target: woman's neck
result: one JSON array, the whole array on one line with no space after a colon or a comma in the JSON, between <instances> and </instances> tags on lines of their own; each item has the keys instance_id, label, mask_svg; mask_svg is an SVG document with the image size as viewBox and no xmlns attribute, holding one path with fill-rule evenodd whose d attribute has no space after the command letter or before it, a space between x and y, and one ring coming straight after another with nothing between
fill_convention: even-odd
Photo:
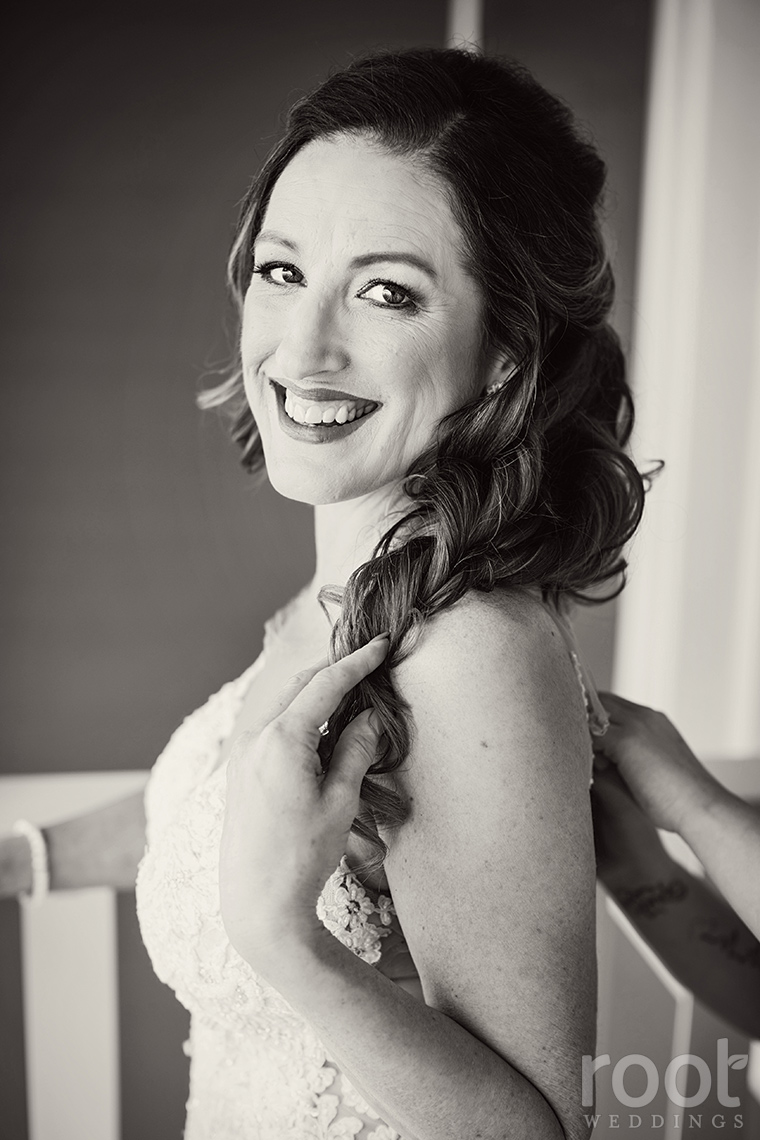
<instances>
[{"instance_id":1,"label":"woman's neck","mask_svg":"<svg viewBox=\"0 0 760 1140\"><path fill-rule=\"evenodd\" d=\"M359 498L315 507L316 569L314 579L315 594L323 585L344 586L353 571L370 558L377 543L392 523L404 513L405 508L395 486L390 485Z\"/></svg>"}]
</instances>

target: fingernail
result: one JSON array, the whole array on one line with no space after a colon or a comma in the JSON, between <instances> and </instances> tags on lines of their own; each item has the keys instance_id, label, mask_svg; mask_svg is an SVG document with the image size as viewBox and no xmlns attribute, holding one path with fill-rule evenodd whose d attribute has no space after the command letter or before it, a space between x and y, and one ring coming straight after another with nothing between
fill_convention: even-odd
<instances>
[{"instance_id":1,"label":"fingernail","mask_svg":"<svg viewBox=\"0 0 760 1140\"><path fill-rule=\"evenodd\" d=\"M378 641L390 638L390 632L386 631L377 635L371 639L372 640L366 644L371 644Z\"/></svg>"},{"instance_id":2,"label":"fingernail","mask_svg":"<svg viewBox=\"0 0 760 1140\"><path fill-rule=\"evenodd\" d=\"M383 726L379 715L376 710L373 709L368 718L368 722L373 731L379 735L383 732Z\"/></svg>"}]
</instances>

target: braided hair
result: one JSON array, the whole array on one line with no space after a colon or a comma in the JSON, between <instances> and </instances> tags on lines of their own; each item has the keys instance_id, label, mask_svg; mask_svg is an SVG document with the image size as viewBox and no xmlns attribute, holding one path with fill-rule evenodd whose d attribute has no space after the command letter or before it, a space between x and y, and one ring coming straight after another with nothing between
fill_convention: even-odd
<instances>
[{"instance_id":1,"label":"braided hair","mask_svg":"<svg viewBox=\"0 0 760 1140\"><path fill-rule=\"evenodd\" d=\"M557 603L563 595L592 602L586 591L609 581L620 591L626 564L620 552L641 521L645 482L624 450L633 426L633 405L619 340L608 321L615 286L597 217L607 169L593 146L581 136L569 109L518 64L454 49L370 54L333 75L291 109L283 136L253 183L243 204L228 267L228 283L240 313L253 270L253 249L275 182L293 157L312 140L354 135L377 142L391 154L423 160L445 188L462 234L468 269L484 297L483 351L499 351L517 364L505 385L443 418L434 439L407 472L403 487L410 508L382 537L369 560L352 574L344 589L323 587L319 599L341 605L331 638L331 660L345 656L382 630L390 630L391 647L384 664L341 701L320 748L325 766L341 729L363 708L374 706L385 730L384 747L362 785L362 806L352 830L369 843L367 867L380 865L386 850L377 830L402 823L407 809L389 781L378 778L401 765L411 743L411 712L392 683L392 669L411 653L426 621L473 590L492 591L496 586L537 588ZM245 468L254 473L265 472L259 431L244 396L240 359L226 382L202 395L201 406L227 404Z\"/></svg>"}]
</instances>

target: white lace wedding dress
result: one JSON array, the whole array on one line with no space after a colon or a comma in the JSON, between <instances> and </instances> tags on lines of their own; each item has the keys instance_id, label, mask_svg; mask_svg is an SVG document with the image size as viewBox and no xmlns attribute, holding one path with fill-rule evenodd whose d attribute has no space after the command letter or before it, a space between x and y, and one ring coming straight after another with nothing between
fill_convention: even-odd
<instances>
[{"instance_id":1,"label":"white lace wedding dress","mask_svg":"<svg viewBox=\"0 0 760 1140\"><path fill-rule=\"evenodd\" d=\"M255 664L236 680L227 684L178 728L154 767L146 790L147 848L137 876L137 909L143 937L158 977L171 987L192 1016L190 1038L184 1047L192 1059L185 1140L398 1140L399 1134L381 1121L330 1059L316 1034L279 994L260 979L229 944L220 916L218 881L218 853L224 810L226 765L218 763L222 745L231 732L248 687L264 664L268 647L282 620L282 613L267 623L264 649ZM389 897L372 898L343 861L328 881L317 905L317 914L330 931L368 963L379 963L387 936L396 950L403 938ZM568 643L591 715L600 708L587 684L573 645Z\"/></svg>"}]
</instances>

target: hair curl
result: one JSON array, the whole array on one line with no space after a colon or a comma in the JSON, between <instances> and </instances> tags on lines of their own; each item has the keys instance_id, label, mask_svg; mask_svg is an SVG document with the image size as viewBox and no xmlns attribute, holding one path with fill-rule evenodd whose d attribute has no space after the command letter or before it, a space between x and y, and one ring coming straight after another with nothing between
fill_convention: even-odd
<instances>
[{"instance_id":1,"label":"hair curl","mask_svg":"<svg viewBox=\"0 0 760 1140\"><path fill-rule=\"evenodd\" d=\"M492 591L496 586L537 587L556 604L565 594L588 602L587 590L616 578L622 590L625 562L620 552L641 521L645 482L624 450L633 426L633 405L618 337L607 321L615 287L597 216L607 169L592 145L580 135L569 109L518 64L456 50L414 50L363 57L330 77L291 109L284 137L274 149L245 198L228 266L228 281L239 311L252 274L254 245L275 182L295 154L312 140L348 134L371 138L393 154L423 160L447 190L464 239L468 270L485 298L483 352L499 351L517 366L501 390L467 404L442 420L436 438L415 462L403 485L411 508L382 538L369 561L353 572L344 590L324 588L319 596L342 606L330 640L332 658L339 659L382 630L390 630L391 648L384 664L350 693L330 720L330 733L321 746L324 764L343 727L364 707L374 706L383 723L386 741L362 788L362 809L352 829L370 843L369 867L381 864L386 849L376 829L399 824L406 807L382 776L398 767L410 749L410 711L392 685L391 670L412 651L425 621L473 590ZM203 407L227 403L233 414L232 432L248 471L263 472L264 459L258 430L243 393L240 359L228 381L200 397Z\"/></svg>"}]
</instances>

